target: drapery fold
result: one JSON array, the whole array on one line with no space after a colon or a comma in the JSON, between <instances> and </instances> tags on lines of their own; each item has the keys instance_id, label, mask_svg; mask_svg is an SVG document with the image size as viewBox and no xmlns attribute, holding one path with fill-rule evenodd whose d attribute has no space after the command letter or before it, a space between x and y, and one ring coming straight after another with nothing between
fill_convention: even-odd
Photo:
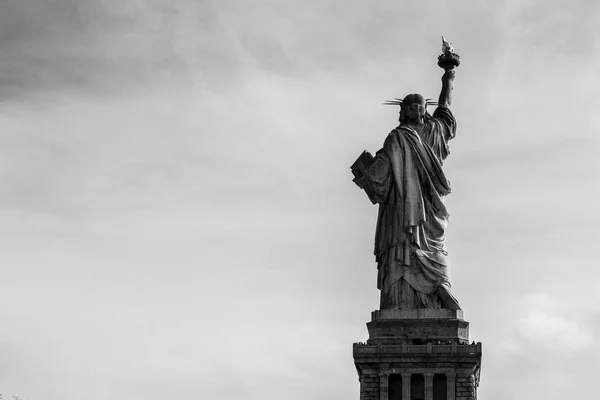
<instances>
[{"instance_id":1,"label":"drapery fold","mask_svg":"<svg viewBox=\"0 0 600 400\"><path fill-rule=\"evenodd\" d=\"M442 165L449 152L448 141L455 136L456 123L450 109L439 106L420 132L407 125L401 125L388 135L381 150L377 152L374 162L365 172L365 190L371 201L379 205L374 251L378 265L378 287L382 292L381 308L412 308L429 307L460 308L451 294L447 271L448 267L447 254L444 247L444 235L449 215L442 198L451 192L450 183L443 172ZM413 294L406 293L407 290L415 290ZM405 288L403 281L411 288Z\"/></svg>"}]
</instances>

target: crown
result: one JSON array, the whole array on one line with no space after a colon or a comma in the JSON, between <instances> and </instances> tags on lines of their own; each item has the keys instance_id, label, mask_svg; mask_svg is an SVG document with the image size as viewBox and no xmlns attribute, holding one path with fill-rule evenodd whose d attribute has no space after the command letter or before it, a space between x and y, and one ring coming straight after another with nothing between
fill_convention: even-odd
<instances>
[{"instance_id":1,"label":"crown","mask_svg":"<svg viewBox=\"0 0 600 400\"><path fill-rule=\"evenodd\" d=\"M403 99L396 98L393 100L387 100L382 104L386 105L389 105L402 106L403 100ZM425 107L432 105L438 106L438 102L433 101L432 102L433 98L429 98L425 99Z\"/></svg>"}]
</instances>

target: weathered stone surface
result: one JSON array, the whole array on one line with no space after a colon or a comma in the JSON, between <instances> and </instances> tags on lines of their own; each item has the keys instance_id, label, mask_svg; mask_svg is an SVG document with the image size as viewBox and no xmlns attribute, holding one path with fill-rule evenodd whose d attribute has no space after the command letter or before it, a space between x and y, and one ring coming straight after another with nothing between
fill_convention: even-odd
<instances>
[{"instance_id":1,"label":"weathered stone surface","mask_svg":"<svg viewBox=\"0 0 600 400\"><path fill-rule=\"evenodd\" d=\"M481 363L482 348L481 343L468 344L468 322L458 318L443 317L445 310L438 314L423 312L415 318L390 318L404 314L389 312L385 313L377 312L373 313L373 321L368 323L369 337L366 343L355 343L353 347L354 361L361 380L361 400L386 400L380 396L386 393L387 382L380 379L392 375L431 374L445 374L448 385L453 385L448 389L448 400L473 400L478 382L478 373Z\"/></svg>"},{"instance_id":2,"label":"weathered stone surface","mask_svg":"<svg viewBox=\"0 0 600 400\"><path fill-rule=\"evenodd\" d=\"M361 386L360 400L379 400L379 376L375 373L370 374L365 374L360 376L360 388Z\"/></svg>"},{"instance_id":3,"label":"weathered stone surface","mask_svg":"<svg viewBox=\"0 0 600 400\"><path fill-rule=\"evenodd\" d=\"M387 312L377 311L373 312L371 322L367 323L367 327L369 332L368 344L400 344L405 343L410 344L427 343L446 344L459 343L466 344L469 340L469 323L461 318L456 318L442 317L445 312L457 314L457 310L442 310L428 310L432 313L427 313L426 310L409 310L415 314L421 313L420 317L416 318L391 318L396 315L401 315L400 310L384 310ZM437 315L432 311L440 311Z\"/></svg>"},{"instance_id":4,"label":"weathered stone surface","mask_svg":"<svg viewBox=\"0 0 600 400\"><path fill-rule=\"evenodd\" d=\"M383 310L376 310L372 312L372 320L397 319L437 319L441 318L448 319L463 319L463 310L441 309L414 309L410 310L390 309L385 309Z\"/></svg>"}]
</instances>

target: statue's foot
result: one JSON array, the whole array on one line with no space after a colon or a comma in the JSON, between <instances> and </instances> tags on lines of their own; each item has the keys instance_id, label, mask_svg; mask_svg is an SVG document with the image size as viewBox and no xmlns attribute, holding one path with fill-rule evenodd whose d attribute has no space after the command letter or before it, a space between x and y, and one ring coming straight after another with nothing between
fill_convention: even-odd
<instances>
[{"instance_id":1,"label":"statue's foot","mask_svg":"<svg viewBox=\"0 0 600 400\"><path fill-rule=\"evenodd\" d=\"M458 302L445 286L439 286L437 290L437 292L442 301L444 308L454 310L461 310L461 308Z\"/></svg>"}]
</instances>

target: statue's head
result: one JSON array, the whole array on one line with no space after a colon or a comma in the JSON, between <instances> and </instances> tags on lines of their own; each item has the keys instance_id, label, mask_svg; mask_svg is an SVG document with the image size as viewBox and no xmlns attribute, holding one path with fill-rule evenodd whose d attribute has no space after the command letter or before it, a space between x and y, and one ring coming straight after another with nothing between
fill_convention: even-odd
<instances>
[{"instance_id":1,"label":"statue's head","mask_svg":"<svg viewBox=\"0 0 600 400\"><path fill-rule=\"evenodd\" d=\"M426 114L426 99L422 95L418 94L409 94L402 100L400 114L400 123L418 122L417 123L422 121Z\"/></svg>"}]
</instances>

